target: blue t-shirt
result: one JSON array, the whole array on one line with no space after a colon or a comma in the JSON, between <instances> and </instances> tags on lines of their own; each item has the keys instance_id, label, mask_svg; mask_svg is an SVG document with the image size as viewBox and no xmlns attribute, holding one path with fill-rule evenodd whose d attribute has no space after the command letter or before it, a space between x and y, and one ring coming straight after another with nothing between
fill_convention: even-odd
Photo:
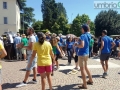
<instances>
[{"instance_id":1,"label":"blue t-shirt","mask_svg":"<svg viewBox=\"0 0 120 90\"><path fill-rule=\"evenodd\" d=\"M120 40L115 40L115 43L118 48L119 46Z\"/></svg>"},{"instance_id":2,"label":"blue t-shirt","mask_svg":"<svg viewBox=\"0 0 120 90\"><path fill-rule=\"evenodd\" d=\"M60 54L59 50L57 48L56 50L56 54ZM58 46L62 47L60 46L62 46L60 42L58 42Z\"/></svg>"},{"instance_id":3,"label":"blue t-shirt","mask_svg":"<svg viewBox=\"0 0 120 90\"><path fill-rule=\"evenodd\" d=\"M111 43L114 41L108 36L103 36L105 37L102 37L103 42L104 40L104 46L101 52L102 53L110 53L111 51Z\"/></svg>"},{"instance_id":4,"label":"blue t-shirt","mask_svg":"<svg viewBox=\"0 0 120 90\"><path fill-rule=\"evenodd\" d=\"M35 36L36 38L36 42L38 42L38 38L39 37Z\"/></svg>"},{"instance_id":5,"label":"blue t-shirt","mask_svg":"<svg viewBox=\"0 0 120 90\"><path fill-rule=\"evenodd\" d=\"M89 42L91 38L91 34L87 33L84 33L86 34L82 34L80 37L80 40L83 41L84 41L84 47L79 49L78 56L84 56L89 55L89 46L90 42Z\"/></svg>"},{"instance_id":6,"label":"blue t-shirt","mask_svg":"<svg viewBox=\"0 0 120 90\"><path fill-rule=\"evenodd\" d=\"M63 43L63 39L61 38L60 37L60 42Z\"/></svg>"},{"instance_id":7,"label":"blue t-shirt","mask_svg":"<svg viewBox=\"0 0 120 90\"><path fill-rule=\"evenodd\" d=\"M74 44L74 42L69 42L68 40L67 44L67 48L70 49L72 49Z\"/></svg>"},{"instance_id":8,"label":"blue t-shirt","mask_svg":"<svg viewBox=\"0 0 120 90\"><path fill-rule=\"evenodd\" d=\"M46 38L49 42L50 41L50 37L46 36Z\"/></svg>"}]
</instances>

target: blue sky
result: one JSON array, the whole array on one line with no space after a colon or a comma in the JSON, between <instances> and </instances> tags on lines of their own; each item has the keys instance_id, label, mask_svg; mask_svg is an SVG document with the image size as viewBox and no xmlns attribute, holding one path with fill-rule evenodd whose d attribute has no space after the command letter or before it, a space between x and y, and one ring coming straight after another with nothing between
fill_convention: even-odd
<instances>
[{"instance_id":1,"label":"blue sky","mask_svg":"<svg viewBox=\"0 0 120 90\"><path fill-rule=\"evenodd\" d=\"M68 16L69 23L78 15L76 14L81 14L79 15L85 14L89 15L89 16L92 22L93 21L94 21L95 18L98 13L102 10L105 10L103 9L94 9L94 0L56 0L56 2L60 2L63 3L64 6L67 12L67 16ZM42 16L41 7L42 0L34 0L34 3L33 0L27 0L27 6L30 7L34 8L35 12L34 10L35 18L37 20L42 20ZM118 10L120 14L120 10L118 8ZM100 1L102 0L98 0ZM105 1L107 0L103 0Z\"/></svg>"}]
</instances>

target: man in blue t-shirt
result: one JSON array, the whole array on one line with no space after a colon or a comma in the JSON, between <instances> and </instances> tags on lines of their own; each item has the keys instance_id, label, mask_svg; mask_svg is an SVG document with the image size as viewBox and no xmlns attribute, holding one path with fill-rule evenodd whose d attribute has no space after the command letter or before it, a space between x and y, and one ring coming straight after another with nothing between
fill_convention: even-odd
<instances>
[{"instance_id":1,"label":"man in blue t-shirt","mask_svg":"<svg viewBox=\"0 0 120 90\"><path fill-rule=\"evenodd\" d=\"M110 56L111 50L115 45L114 41L108 36L107 37L107 32L108 31L104 30L102 32L101 45L101 49L100 47L101 53L100 58L101 62L104 72L102 77L105 78L107 76L108 66L108 61ZM104 63L105 61L105 65Z\"/></svg>"},{"instance_id":2,"label":"man in blue t-shirt","mask_svg":"<svg viewBox=\"0 0 120 90\"><path fill-rule=\"evenodd\" d=\"M81 33L82 31L82 35L80 37L80 43L78 46L76 43L76 45L79 49L78 55L78 59L81 72L83 83L84 84L80 87L79 88L83 89L87 89L87 84L93 84L93 82L91 74L87 66L87 63L89 55L89 47L90 43L91 35L92 34L88 33L89 29L89 26L87 25L83 25L82 28ZM86 77L85 70L88 75L89 79L86 83Z\"/></svg>"}]
</instances>

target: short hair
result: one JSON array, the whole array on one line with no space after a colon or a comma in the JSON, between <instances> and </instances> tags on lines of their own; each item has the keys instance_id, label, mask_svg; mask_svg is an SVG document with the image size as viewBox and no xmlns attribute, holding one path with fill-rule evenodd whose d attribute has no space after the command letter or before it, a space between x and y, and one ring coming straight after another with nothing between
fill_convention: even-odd
<instances>
[{"instance_id":1,"label":"short hair","mask_svg":"<svg viewBox=\"0 0 120 90\"><path fill-rule=\"evenodd\" d=\"M20 33L17 33L17 36L20 36Z\"/></svg>"},{"instance_id":2,"label":"short hair","mask_svg":"<svg viewBox=\"0 0 120 90\"><path fill-rule=\"evenodd\" d=\"M103 30L102 33L105 33L103 34L107 35L107 30Z\"/></svg>"},{"instance_id":3,"label":"short hair","mask_svg":"<svg viewBox=\"0 0 120 90\"><path fill-rule=\"evenodd\" d=\"M88 32L89 28L90 29L88 25L84 24L83 26L82 24L82 27L84 31L84 32Z\"/></svg>"},{"instance_id":4,"label":"short hair","mask_svg":"<svg viewBox=\"0 0 120 90\"><path fill-rule=\"evenodd\" d=\"M34 33L34 29L32 27L28 27L28 29Z\"/></svg>"}]
</instances>

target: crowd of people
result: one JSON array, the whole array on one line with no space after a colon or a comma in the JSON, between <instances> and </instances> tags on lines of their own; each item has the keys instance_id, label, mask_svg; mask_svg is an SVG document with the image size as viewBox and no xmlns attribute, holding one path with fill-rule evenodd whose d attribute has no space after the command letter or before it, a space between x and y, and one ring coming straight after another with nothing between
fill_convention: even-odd
<instances>
[{"instance_id":1,"label":"crowd of people","mask_svg":"<svg viewBox=\"0 0 120 90\"><path fill-rule=\"evenodd\" d=\"M17 35L13 37L9 34L5 37L3 37L0 43L0 58L6 57L4 58L9 60L13 59L18 60L27 60L28 62L24 79L20 84L15 87L20 87L25 86L27 85L27 81L30 74L30 71L33 70L33 77L32 81L33 83L37 83L36 76L37 78L37 72L40 74L41 78L41 85L42 90L45 90L45 86L46 78L47 77L49 85L50 90L52 90L52 81L51 76L55 75L54 74L54 70L59 70L59 63L58 59L66 56L68 57L68 63L65 65L71 66L71 60L74 59L75 61L75 70L79 70L81 72L83 83L83 85L78 87L83 89L87 89L87 85L91 84L92 86L93 84L92 75L89 70L87 66L87 62L90 57L92 57L96 56L100 57L101 64L103 68L104 72L102 77L105 78L108 74L108 61L110 56L115 56L119 58L120 56L119 50L117 53L117 48L118 50L120 45L119 42L120 42L117 37L115 40L114 40L107 36L107 31L105 30L103 30L102 35L101 37L97 39L92 35L90 34L90 30L89 26L85 24L86 25L82 25L82 29L81 30L82 34L80 37L76 37L71 35L65 36L67 37L62 37L62 33L58 35L54 33L52 35L50 32L46 32L45 34L41 32L38 32L36 36L36 34L34 34L34 29L32 28L28 28L27 31L27 38L25 34L20 35L20 33L17 33ZM87 74L90 80L86 81L86 74L84 73L88 73ZM0 65L0 71L2 67ZM80 70L79 68L80 66Z\"/></svg>"}]
</instances>

